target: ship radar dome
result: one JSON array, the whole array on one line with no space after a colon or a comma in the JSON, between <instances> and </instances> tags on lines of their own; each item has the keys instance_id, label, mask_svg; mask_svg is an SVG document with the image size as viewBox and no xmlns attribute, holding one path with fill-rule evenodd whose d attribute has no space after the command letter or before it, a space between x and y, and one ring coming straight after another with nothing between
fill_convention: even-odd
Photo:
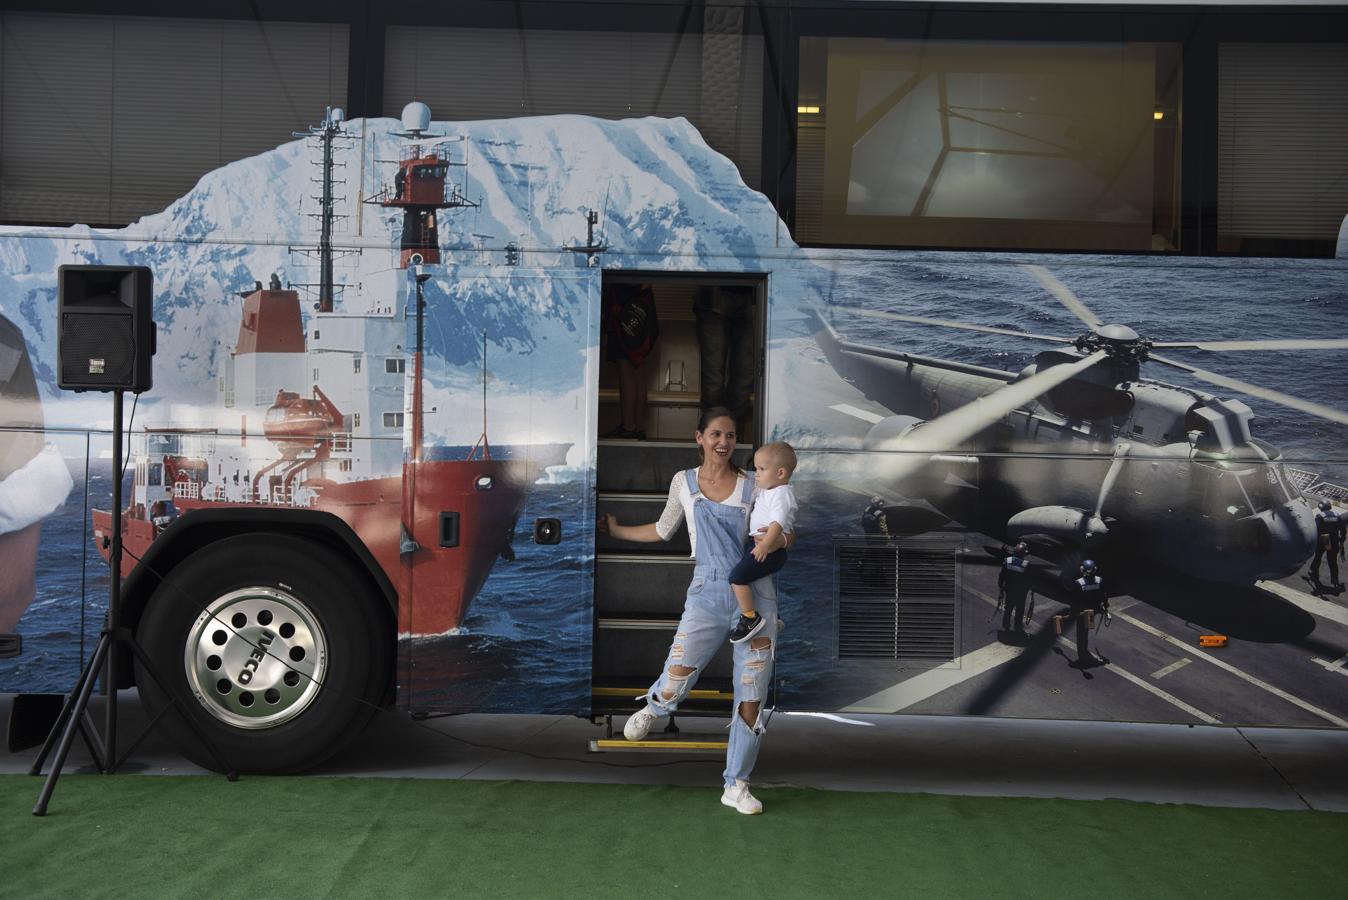
<instances>
[{"instance_id":1,"label":"ship radar dome","mask_svg":"<svg viewBox=\"0 0 1348 900\"><path fill-rule=\"evenodd\" d=\"M415 101L406 105L402 111L401 118L403 128L409 132L424 132L429 128L431 120L431 111L425 103Z\"/></svg>"},{"instance_id":2,"label":"ship radar dome","mask_svg":"<svg viewBox=\"0 0 1348 900\"><path fill-rule=\"evenodd\" d=\"M333 107L329 113L329 119L332 124L341 124L345 119L345 112L343 108L339 107Z\"/></svg>"}]
</instances>

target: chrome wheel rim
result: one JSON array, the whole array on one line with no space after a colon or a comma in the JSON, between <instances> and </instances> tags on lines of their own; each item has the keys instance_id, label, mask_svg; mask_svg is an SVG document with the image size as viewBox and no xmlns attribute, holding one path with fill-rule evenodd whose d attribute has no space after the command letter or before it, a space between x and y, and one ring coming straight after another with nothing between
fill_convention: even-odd
<instances>
[{"instance_id":1,"label":"chrome wheel rim","mask_svg":"<svg viewBox=\"0 0 1348 900\"><path fill-rule=\"evenodd\" d=\"M192 691L203 708L217 720L244 729L272 728L301 714L316 700L326 672L327 642L319 621L306 604L284 590L249 586L223 595L211 603L192 624L185 649L184 666Z\"/></svg>"}]
</instances>

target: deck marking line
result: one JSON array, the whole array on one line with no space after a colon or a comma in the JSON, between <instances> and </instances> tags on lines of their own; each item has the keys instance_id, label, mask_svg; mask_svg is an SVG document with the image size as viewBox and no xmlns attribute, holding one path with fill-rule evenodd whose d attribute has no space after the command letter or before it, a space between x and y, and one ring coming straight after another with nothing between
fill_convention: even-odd
<instances>
[{"instance_id":1,"label":"deck marking line","mask_svg":"<svg viewBox=\"0 0 1348 900\"><path fill-rule=\"evenodd\" d=\"M1207 724L1222 724L1221 720L1200 710L1157 686L1150 683L1110 661L1102 667L1124 679ZM1075 642L1064 637L1060 637L1059 642L1070 648L1075 649Z\"/></svg>"},{"instance_id":2,"label":"deck marking line","mask_svg":"<svg viewBox=\"0 0 1348 900\"><path fill-rule=\"evenodd\" d=\"M840 711L846 713L895 713L921 702L943 691L1018 657L1026 648L992 643L963 656L941 668L928 670L847 706Z\"/></svg>"},{"instance_id":3,"label":"deck marking line","mask_svg":"<svg viewBox=\"0 0 1348 900\"><path fill-rule=\"evenodd\" d=\"M1185 657L1150 674L1150 677L1156 681L1168 675L1192 662L1191 658Z\"/></svg>"},{"instance_id":4,"label":"deck marking line","mask_svg":"<svg viewBox=\"0 0 1348 900\"><path fill-rule=\"evenodd\" d=\"M1332 662L1326 661L1314 656L1311 661L1316 664L1321 665L1329 671L1341 673L1348 677L1348 670L1345 670L1345 665L1348 665L1348 654Z\"/></svg>"},{"instance_id":5,"label":"deck marking line","mask_svg":"<svg viewBox=\"0 0 1348 900\"><path fill-rule=\"evenodd\" d=\"M1270 693L1342 728L1348 728L1348 722L1299 698L1253 676L1220 659L1186 644L1178 639L1147 624L1125 613L1115 613L1114 618L1127 622L1144 631L1183 649L1197 658L1209 662Z\"/></svg>"},{"instance_id":6,"label":"deck marking line","mask_svg":"<svg viewBox=\"0 0 1348 900\"><path fill-rule=\"evenodd\" d=\"M1348 609L1329 602L1319 597L1273 581L1256 581L1255 586L1281 598L1316 616L1334 621L1348 626Z\"/></svg>"},{"instance_id":7,"label":"deck marking line","mask_svg":"<svg viewBox=\"0 0 1348 900\"><path fill-rule=\"evenodd\" d=\"M1104 667L1162 700L1208 724L1221 724L1221 720L1202 711L1158 687L1147 682L1130 672L1111 662ZM996 606L996 600L979 590L966 586L964 590ZM1065 646L1075 650L1075 642L1063 636L1059 636L1058 641Z\"/></svg>"},{"instance_id":8,"label":"deck marking line","mask_svg":"<svg viewBox=\"0 0 1348 900\"><path fill-rule=\"evenodd\" d=\"M836 404L830 407L830 408L836 411L868 422L872 424L876 424L882 421L884 417L878 415L847 404Z\"/></svg>"}]
</instances>

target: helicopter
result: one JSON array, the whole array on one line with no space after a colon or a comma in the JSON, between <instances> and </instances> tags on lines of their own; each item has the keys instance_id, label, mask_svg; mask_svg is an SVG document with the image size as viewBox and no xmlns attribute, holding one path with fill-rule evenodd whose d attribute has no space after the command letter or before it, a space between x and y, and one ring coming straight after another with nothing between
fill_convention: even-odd
<instances>
[{"instance_id":1,"label":"helicopter","mask_svg":"<svg viewBox=\"0 0 1348 900\"><path fill-rule=\"evenodd\" d=\"M1156 349L1197 348L1213 352L1348 349L1348 339L1298 339L1219 341L1152 341L1124 324L1106 323L1043 266L1024 267L1089 329L1077 337L1063 337L837 304L831 310L935 328L977 331L1052 344L1019 373L851 342L839 334L818 307L810 310L814 338L834 370L891 415L874 417L862 443L868 479L901 496L897 502L879 493L862 515L863 527L871 534L917 534L955 523L1010 543L1025 542L1044 558L1058 560L1064 578L1086 557L1130 553L1202 580L1241 585L1293 575L1312 555L1317 537L1313 510L1287 471L1280 450L1251 434L1252 409L1243 402L1141 376L1143 363L1182 369L1196 379L1346 425L1347 412L1210 372L1158 354Z\"/></svg>"}]
</instances>

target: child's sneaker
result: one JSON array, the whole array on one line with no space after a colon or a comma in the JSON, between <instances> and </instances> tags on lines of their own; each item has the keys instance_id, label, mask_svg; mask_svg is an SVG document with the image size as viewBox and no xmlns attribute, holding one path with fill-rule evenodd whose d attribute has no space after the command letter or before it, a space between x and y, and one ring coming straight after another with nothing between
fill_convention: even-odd
<instances>
[{"instance_id":1,"label":"child's sneaker","mask_svg":"<svg viewBox=\"0 0 1348 900\"><path fill-rule=\"evenodd\" d=\"M764 616L758 615L752 618L741 615L730 633L730 643L742 643L759 633L765 625L766 620Z\"/></svg>"}]
</instances>

